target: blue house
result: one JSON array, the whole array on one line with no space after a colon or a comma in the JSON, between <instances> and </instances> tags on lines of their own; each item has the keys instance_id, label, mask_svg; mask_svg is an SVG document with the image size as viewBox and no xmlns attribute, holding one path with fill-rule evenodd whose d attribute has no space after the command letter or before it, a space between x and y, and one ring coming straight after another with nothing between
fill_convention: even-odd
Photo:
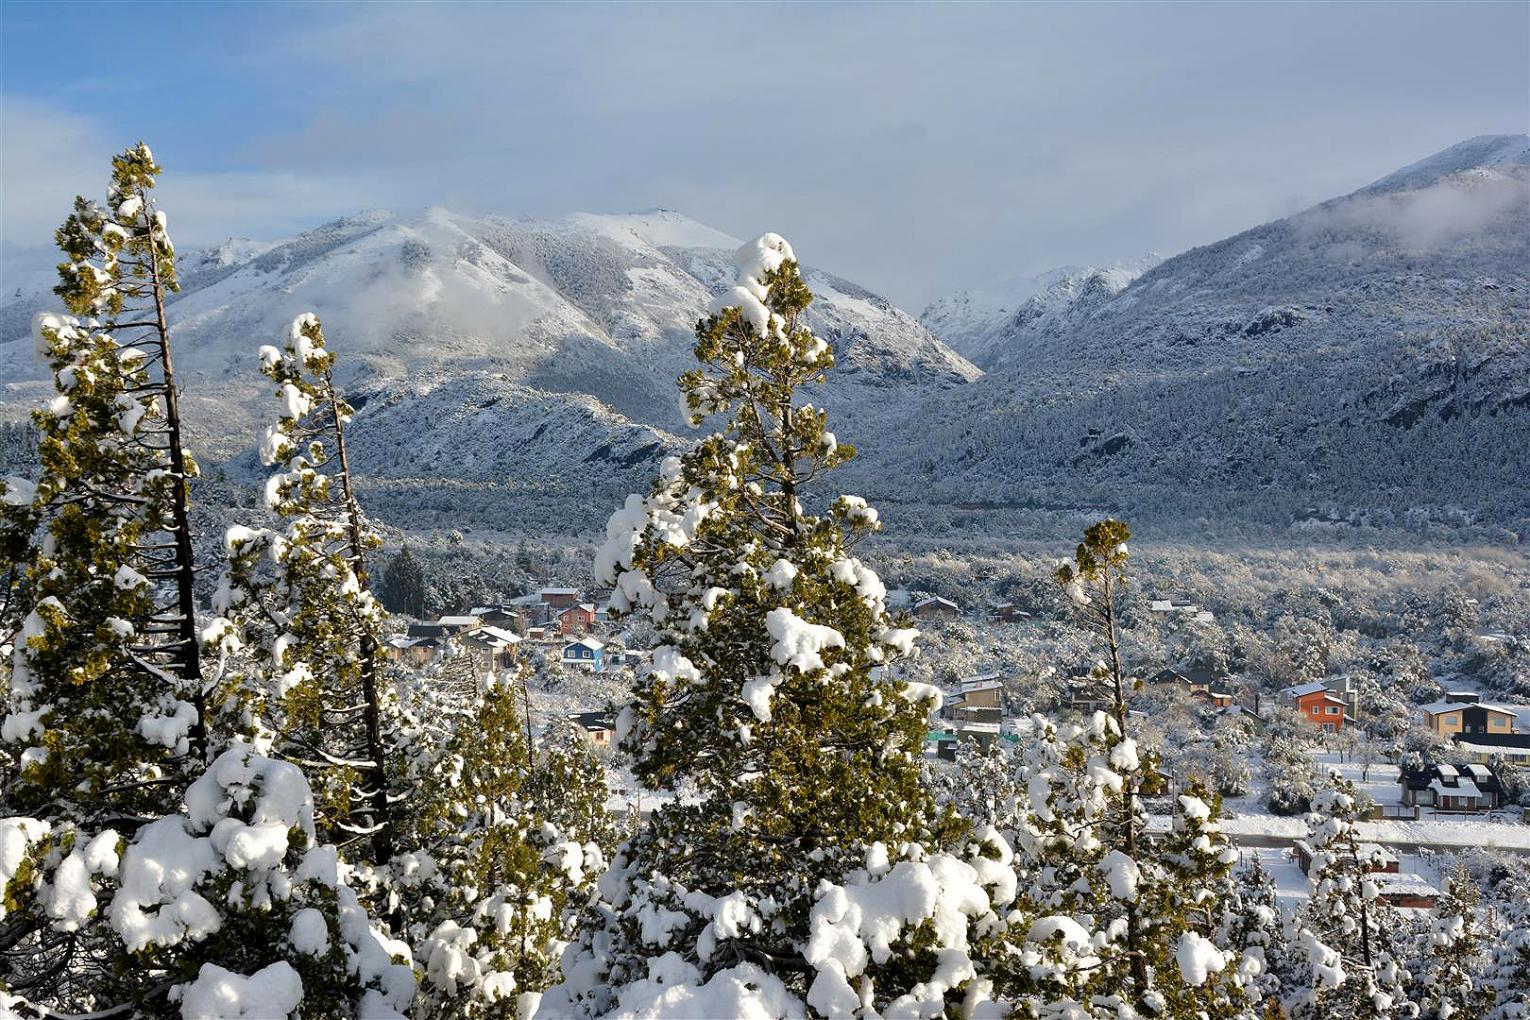
<instances>
[{"instance_id":1,"label":"blue house","mask_svg":"<svg viewBox=\"0 0 1530 1020\"><path fill-rule=\"evenodd\" d=\"M565 667L579 667L595 673L603 672L604 661L604 643L592 637L585 637L567 644L562 649L561 664Z\"/></svg>"}]
</instances>

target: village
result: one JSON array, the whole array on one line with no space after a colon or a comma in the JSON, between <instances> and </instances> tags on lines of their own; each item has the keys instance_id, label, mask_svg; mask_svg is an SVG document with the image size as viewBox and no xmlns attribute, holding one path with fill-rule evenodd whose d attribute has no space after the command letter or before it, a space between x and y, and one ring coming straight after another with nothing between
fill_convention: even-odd
<instances>
[{"instance_id":1,"label":"village","mask_svg":"<svg viewBox=\"0 0 1530 1020\"><path fill-rule=\"evenodd\" d=\"M1398 908L1431 909L1440 895L1440 855L1476 847L1530 855L1530 807L1520 807L1509 794L1524 785L1518 771L1530 767L1530 705L1501 704L1473 690L1452 689L1416 710L1415 724L1446 752L1426 761L1368 739L1356 683L1344 673L1267 692L1250 680L1204 666L1159 669L1137 680L1128 700L1165 699L1184 707L1206 735L1231 730L1250 736L1250 760L1262 759L1257 740L1273 728L1297 726L1314 769L1335 771L1357 784L1369 801L1363 852L1372 862L1380 897ZM419 669L453 656L466 656L482 672L528 668L527 712L539 730L558 720L581 730L606 763L613 813L645 816L670 796L641 791L622 767L616 747L614 695L651 662L651 649L629 647L631 636L609 610L609 589L547 586L499 604L475 605L425 622L407 622L385 642L388 658ZM930 770L949 768L963 753L985 753L1024 742L1037 713L1052 720L1080 720L1115 704L1108 680L1082 671L1066 677L1059 695L1043 706L1018 695L1036 680L1011 670L993 669L947 678L935 685L939 703L929 716L924 752ZM1240 848L1273 875L1282 898L1305 898L1311 853L1300 814L1274 813L1264 805L1257 780L1246 795L1225 797L1223 828ZM1017 635L1035 624L1031 614L1004 600L969 608L940 596L893 590L888 605L912 619L927 640L938 641L945 625L959 623ZM1161 621L1211 622L1214 614L1187 600L1148 598L1147 612ZM1192 765L1181 775L1165 771L1166 786L1145 798L1156 826L1167 825L1167 803L1198 770ZM1193 753L1198 738L1178 734Z\"/></svg>"}]
</instances>

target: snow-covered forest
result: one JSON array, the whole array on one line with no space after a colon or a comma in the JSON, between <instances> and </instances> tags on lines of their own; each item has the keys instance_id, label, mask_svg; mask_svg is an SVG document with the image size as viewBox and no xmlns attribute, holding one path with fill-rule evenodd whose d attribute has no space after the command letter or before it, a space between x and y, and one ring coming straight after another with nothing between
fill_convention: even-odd
<instances>
[{"instance_id":1,"label":"snow-covered forest","mask_svg":"<svg viewBox=\"0 0 1530 1020\"><path fill-rule=\"evenodd\" d=\"M1503 532L1418 528L1410 548L1367 543L1377 523L1319 513L1278 544L1210 513L1181 530L1133 534L1130 515L1053 505L1029 534L1004 534L1015 509L868 501L841 485L872 454L835 415L834 376L847 349L864 385L880 370L875 337L830 343L837 311L869 298L802 266L788 241L770 232L737 248L679 368L677 421L624 464L641 484L601 510L603 531L576 513L532 528L436 494L406 528L377 522L369 500L409 506L411 491L362 482L347 361L362 342L306 311L246 309L251 322L282 314L284 327L240 350L260 401L249 476L201 470L185 409L206 396L180 376L179 261L156 190L163 169L142 143L113 158L104 200L79 199L60 228L56 306L33 324L50 391L13 436L1 485L0 1017L592 1017L1408 1018L1530 1018L1530 748L1509 739L1484 752L1452 715L1482 711L1488 736L1530 730L1530 564ZM908 324L924 372L962 378L970 364Z\"/></svg>"}]
</instances>

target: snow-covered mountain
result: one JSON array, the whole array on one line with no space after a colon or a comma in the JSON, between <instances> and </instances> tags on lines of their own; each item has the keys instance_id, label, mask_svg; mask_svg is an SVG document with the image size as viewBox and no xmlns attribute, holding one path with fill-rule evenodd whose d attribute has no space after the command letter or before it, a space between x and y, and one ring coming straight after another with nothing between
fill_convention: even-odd
<instances>
[{"instance_id":1,"label":"snow-covered mountain","mask_svg":"<svg viewBox=\"0 0 1530 1020\"><path fill-rule=\"evenodd\" d=\"M1036 276L1018 276L996 287L960 290L935 300L920 314L920 322L962 355L984 370L1009 360L1008 340L1016 326L1083 312L1109 300L1146 271L1163 261L1162 256L1151 253L1135 260L1118 261L1108 266L1064 266Z\"/></svg>"},{"instance_id":2,"label":"snow-covered mountain","mask_svg":"<svg viewBox=\"0 0 1530 1020\"><path fill-rule=\"evenodd\" d=\"M1311 513L1383 521L1431 518L1492 521L1530 532L1530 171L1530 139L1497 135L1460 144L1347 196L1166 260L1114 293L1102 285L1090 300L1062 301L1060 313L1016 314L985 336L996 352L984 379L904 417L918 422L873 447L880 464L862 464L869 479L892 470L931 500L1028 504L1086 503L1191 520L1234 513L1281 521Z\"/></svg>"},{"instance_id":3,"label":"snow-covered mountain","mask_svg":"<svg viewBox=\"0 0 1530 1020\"><path fill-rule=\"evenodd\" d=\"M468 217L435 208L413 217L368 211L273 245L241 240L181 255L182 290L169 304L190 424L203 460L252 467L249 450L273 407L256 367L256 349L279 338L295 313L318 312L359 412L354 426L356 461L368 476L430 478L587 492L650 473L659 450L675 445L684 421L674 378L690 364L693 328L712 296L734 277L731 255L739 240L668 210L609 216L582 214L552 222ZM824 397L846 406L883 403L887 389L918 391L964 385L982 374L901 309L860 287L811 265L804 272L817 297L810 316L814 329L834 346L840 365ZM17 420L48 388L29 339L32 314L56 303L43 291L0 306L0 399L6 419Z\"/></svg>"}]
</instances>

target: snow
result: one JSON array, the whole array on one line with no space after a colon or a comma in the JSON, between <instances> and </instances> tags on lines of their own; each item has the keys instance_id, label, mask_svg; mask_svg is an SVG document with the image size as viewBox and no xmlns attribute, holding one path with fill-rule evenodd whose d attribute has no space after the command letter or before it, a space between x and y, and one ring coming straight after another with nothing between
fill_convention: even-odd
<instances>
[{"instance_id":1,"label":"snow","mask_svg":"<svg viewBox=\"0 0 1530 1020\"><path fill-rule=\"evenodd\" d=\"M294 949L300 953L312 956L321 956L327 953L331 944L327 924L321 912L313 908L303 908L293 918L289 938Z\"/></svg>"},{"instance_id":2,"label":"snow","mask_svg":"<svg viewBox=\"0 0 1530 1020\"><path fill-rule=\"evenodd\" d=\"M693 979L666 983L653 977L623 987L618 1005L608 1016L613 1020L717 1020L725 1017L731 1020L807 1020L803 1002L792 995L781 980L751 964L744 964L718 972L703 984L696 984ZM548 1015L548 1020L557 1020L557 1014L549 1014L545 1004L538 1016ZM674 973L662 973L661 977L680 977Z\"/></svg>"},{"instance_id":3,"label":"snow","mask_svg":"<svg viewBox=\"0 0 1530 1020\"><path fill-rule=\"evenodd\" d=\"M812 624L803 620L789 609L782 607L770 611L766 617L767 630L774 641L771 650L772 658L781 665L795 668L804 673L808 673L825 668L821 653L829 648L845 648L845 640L839 632L830 627Z\"/></svg>"},{"instance_id":4,"label":"snow","mask_svg":"<svg viewBox=\"0 0 1530 1020\"><path fill-rule=\"evenodd\" d=\"M1181 936L1176 949L1176 958L1181 975L1186 984L1197 987L1203 984L1211 974L1220 973L1228 964L1229 956L1207 939L1195 932L1186 931Z\"/></svg>"},{"instance_id":5,"label":"snow","mask_svg":"<svg viewBox=\"0 0 1530 1020\"><path fill-rule=\"evenodd\" d=\"M12 475L4 478L4 492L0 496L0 500L10 506L26 506L31 504L35 498L36 488L34 484L26 479Z\"/></svg>"},{"instance_id":6,"label":"snow","mask_svg":"<svg viewBox=\"0 0 1530 1020\"><path fill-rule=\"evenodd\" d=\"M148 579L142 574L130 566L125 564L117 569L113 578L115 586L121 590L131 590L148 585Z\"/></svg>"},{"instance_id":7,"label":"snow","mask_svg":"<svg viewBox=\"0 0 1530 1020\"><path fill-rule=\"evenodd\" d=\"M303 985L297 972L287 961L278 961L247 976L237 974L211 963L204 963L195 981L172 990L172 999L179 999L182 1020L269 1020L295 1013L303 1001Z\"/></svg>"},{"instance_id":8,"label":"snow","mask_svg":"<svg viewBox=\"0 0 1530 1020\"><path fill-rule=\"evenodd\" d=\"M1136 899L1140 872L1138 865L1131 857L1119 850L1113 850L1099 862L1098 868L1105 877L1113 898L1125 901L1132 901Z\"/></svg>"},{"instance_id":9,"label":"snow","mask_svg":"<svg viewBox=\"0 0 1530 1020\"><path fill-rule=\"evenodd\" d=\"M778 558L766 572L764 576L765 581L778 591L788 591L798 573L798 568L785 558Z\"/></svg>"}]
</instances>

